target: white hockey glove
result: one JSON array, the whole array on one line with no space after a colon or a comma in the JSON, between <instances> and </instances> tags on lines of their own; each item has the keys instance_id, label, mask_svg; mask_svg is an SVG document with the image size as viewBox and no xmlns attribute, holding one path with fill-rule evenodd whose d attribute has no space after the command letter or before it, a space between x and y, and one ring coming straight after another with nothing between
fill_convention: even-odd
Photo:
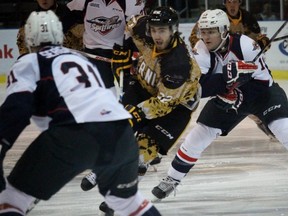
<instances>
[{"instance_id":1,"label":"white hockey glove","mask_svg":"<svg viewBox=\"0 0 288 216\"><path fill-rule=\"evenodd\" d=\"M232 61L227 64L228 65L223 66L223 78L227 85L232 85L238 87L246 83L251 79L252 75L258 67L255 63L242 61ZM234 84L237 83L237 85Z\"/></svg>"},{"instance_id":2,"label":"white hockey glove","mask_svg":"<svg viewBox=\"0 0 288 216\"><path fill-rule=\"evenodd\" d=\"M243 94L241 90L237 88L233 88L228 91L229 92L221 95L217 95L215 102L216 106L219 108L227 111L234 110L237 112L238 108L239 108L243 101Z\"/></svg>"}]
</instances>

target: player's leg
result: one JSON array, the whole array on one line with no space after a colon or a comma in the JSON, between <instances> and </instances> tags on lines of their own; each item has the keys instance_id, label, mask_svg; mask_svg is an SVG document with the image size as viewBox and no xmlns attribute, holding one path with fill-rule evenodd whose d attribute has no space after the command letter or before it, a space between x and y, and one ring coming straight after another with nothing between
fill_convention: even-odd
<instances>
[{"instance_id":1,"label":"player's leg","mask_svg":"<svg viewBox=\"0 0 288 216\"><path fill-rule=\"evenodd\" d=\"M269 128L279 141L288 149L288 132L287 134L288 128L288 103L286 94L284 90L276 83L274 83L269 89L269 91L267 97L263 97L263 101L259 103L258 107L259 109L258 116L267 124Z\"/></svg>"},{"instance_id":2,"label":"player's leg","mask_svg":"<svg viewBox=\"0 0 288 216\"><path fill-rule=\"evenodd\" d=\"M37 199L36 198L25 193L21 192L14 187L8 182L6 180L6 188L5 190L1 192L0 199L0 215L15 216L22 216L26 214L32 205Z\"/></svg>"},{"instance_id":3,"label":"player's leg","mask_svg":"<svg viewBox=\"0 0 288 216\"><path fill-rule=\"evenodd\" d=\"M157 186L153 188L152 193L155 197L155 201L160 200L168 196L172 193L179 184L182 179L184 178L200 157L203 151L220 135L227 135L232 128L236 126L236 125L247 116L237 115L236 112L229 113L224 110L220 109L215 106L214 99L213 100L208 101L202 110L197 120L197 125L193 127L178 150L169 168L167 175Z\"/></svg>"},{"instance_id":4,"label":"player's leg","mask_svg":"<svg viewBox=\"0 0 288 216\"><path fill-rule=\"evenodd\" d=\"M183 134L187 126L190 121L192 111L183 106L179 106L174 110L166 116L150 120L148 124L144 127L139 130L137 135L137 139L139 147L139 176L140 178L144 176L148 168L158 156L160 152L161 155L166 155L168 151L172 148L177 141L179 137ZM170 123L173 122L173 124Z\"/></svg>"},{"instance_id":5,"label":"player's leg","mask_svg":"<svg viewBox=\"0 0 288 216\"><path fill-rule=\"evenodd\" d=\"M157 186L153 188L152 193L158 200L160 200L170 195L175 189L179 185L180 181L184 178L200 157L202 152L209 146L209 144L221 134L221 130L216 128L211 128L199 123L193 127L189 134L186 136L184 141L181 145L169 168L167 177L164 178Z\"/></svg>"},{"instance_id":6,"label":"player's leg","mask_svg":"<svg viewBox=\"0 0 288 216\"><path fill-rule=\"evenodd\" d=\"M121 123L123 127L114 127L110 125L107 130L111 132L110 137L111 140L103 140L103 147L107 148L107 153L109 157L102 155L97 160L95 169L97 177L99 191L105 198L107 205L115 211L115 214L124 215L144 215L149 212L155 212L151 215L160 215L159 213L150 202L145 199L138 191L138 160L139 150L132 129L126 120L124 125Z\"/></svg>"},{"instance_id":7,"label":"player's leg","mask_svg":"<svg viewBox=\"0 0 288 216\"><path fill-rule=\"evenodd\" d=\"M18 202L16 203L12 201L11 205L21 209L22 213L30 210L30 204L34 202L36 198L40 200L47 200L56 193L67 183L78 174L89 168L92 168L97 157L98 149L97 141L83 128L83 125L72 125L70 126L58 126L47 130L40 134L28 147L18 161L7 178L8 184L15 190L10 190L8 186L5 191L0 194L1 204L10 204L10 200L5 200L10 197L3 193L10 194ZM23 200L23 198L30 197L28 201Z\"/></svg>"},{"instance_id":8,"label":"player's leg","mask_svg":"<svg viewBox=\"0 0 288 216\"><path fill-rule=\"evenodd\" d=\"M124 106L128 104L137 104L149 98L151 95L146 92L147 91L143 92L143 89L139 82L133 77L125 77L124 82L124 91L125 93L122 99L122 102ZM97 178L95 172L96 171L91 171L82 179L81 184L80 186L83 191L88 191L95 187L97 184ZM105 68L107 65L105 63L97 62L97 66L103 67L101 71L108 71L106 67L106 70ZM107 82L112 79L108 79L110 77L108 77ZM99 53L94 53L100 55L102 55Z\"/></svg>"}]
</instances>

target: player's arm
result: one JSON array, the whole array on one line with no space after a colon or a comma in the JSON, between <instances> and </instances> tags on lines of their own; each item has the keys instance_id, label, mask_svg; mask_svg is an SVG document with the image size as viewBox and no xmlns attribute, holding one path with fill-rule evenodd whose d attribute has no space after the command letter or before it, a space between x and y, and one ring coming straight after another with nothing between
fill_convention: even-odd
<instances>
[{"instance_id":1,"label":"player's arm","mask_svg":"<svg viewBox=\"0 0 288 216\"><path fill-rule=\"evenodd\" d=\"M81 0L81 1L74 0L69 2L63 7L63 9L61 19L62 24L63 28L63 32L66 33L74 26L80 23L80 20L83 20L84 14L85 12L83 11L85 6L85 1Z\"/></svg>"},{"instance_id":2,"label":"player's arm","mask_svg":"<svg viewBox=\"0 0 288 216\"><path fill-rule=\"evenodd\" d=\"M196 44L194 50L193 48L194 56L199 66L201 71L201 75L199 83L201 84L202 90L202 98L213 96L227 92L226 91L226 84L223 79L222 72L223 71L219 71L219 73L214 73L214 69L216 66L216 59L214 54L210 54L210 52L208 51L206 46L202 40L199 40Z\"/></svg>"},{"instance_id":3,"label":"player's arm","mask_svg":"<svg viewBox=\"0 0 288 216\"><path fill-rule=\"evenodd\" d=\"M3 175L3 161L6 155L6 153L13 145L15 141L26 126L30 124L30 117L32 113L32 109L31 105L33 102L33 95L28 92L22 92L20 93L15 93L8 96L5 101L0 108L0 192L5 189L5 181Z\"/></svg>"},{"instance_id":4,"label":"player's arm","mask_svg":"<svg viewBox=\"0 0 288 216\"><path fill-rule=\"evenodd\" d=\"M24 26L23 26L19 28L17 35L17 43L16 41L18 48L19 54L21 55L29 52L28 49L25 44L25 39Z\"/></svg>"},{"instance_id":5,"label":"player's arm","mask_svg":"<svg viewBox=\"0 0 288 216\"><path fill-rule=\"evenodd\" d=\"M198 33L198 24L196 23L193 28L189 37L189 40L191 48L193 48L196 44L199 39L197 35Z\"/></svg>"},{"instance_id":6,"label":"player's arm","mask_svg":"<svg viewBox=\"0 0 288 216\"><path fill-rule=\"evenodd\" d=\"M161 79L157 85L157 95L146 100L139 104L145 114L146 118L151 119L161 117L167 115L181 103L186 101L185 95L196 93L190 91L193 91L193 84L190 78L190 74L191 66L187 55L187 59L181 58L182 62L176 60L180 58L176 58L175 59L175 55L166 58L161 59ZM193 96L191 94L191 99ZM198 82L197 80L194 81ZM194 87L197 88L197 86Z\"/></svg>"}]
</instances>

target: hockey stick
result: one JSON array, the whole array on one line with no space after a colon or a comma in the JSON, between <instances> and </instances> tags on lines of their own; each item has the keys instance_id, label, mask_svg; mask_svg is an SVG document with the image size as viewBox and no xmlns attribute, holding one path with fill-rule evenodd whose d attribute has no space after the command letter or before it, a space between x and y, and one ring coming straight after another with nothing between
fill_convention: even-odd
<instances>
[{"instance_id":1,"label":"hockey stick","mask_svg":"<svg viewBox=\"0 0 288 216\"><path fill-rule=\"evenodd\" d=\"M283 36L279 37L278 37L273 40L273 42L275 42L286 39L288 38L288 35Z\"/></svg>"},{"instance_id":2,"label":"hockey stick","mask_svg":"<svg viewBox=\"0 0 288 216\"><path fill-rule=\"evenodd\" d=\"M263 53L270 45L274 40L276 37L280 32L286 25L288 21L286 20L279 28L270 39L269 41L260 51L254 58L252 61L253 62L255 62Z\"/></svg>"},{"instance_id":3,"label":"hockey stick","mask_svg":"<svg viewBox=\"0 0 288 216\"><path fill-rule=\"evenodd\" d=\"M101 56L88 53L76 50L75 51L87 57L93 58L93 59L102 61L106 62L111 63L111 59Z\"/></svg>"}]
</instances>

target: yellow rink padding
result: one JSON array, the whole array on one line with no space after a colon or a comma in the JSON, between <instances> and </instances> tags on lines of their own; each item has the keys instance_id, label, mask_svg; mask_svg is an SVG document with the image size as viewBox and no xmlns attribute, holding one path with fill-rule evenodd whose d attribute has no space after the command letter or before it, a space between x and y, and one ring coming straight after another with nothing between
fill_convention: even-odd
<instances>
[{"instance_id":1,"label":"yellow rink padding","mask_svg":"<svg viewBox=\"0 0 288 216\"><path fill-rule=\"evenodd\" d=\"M272 70L272 74L274 79L284 80L288 80L288 70L280 71L282 70Z\"/></svg>"},{"instance_id":2,"label":"yellow rink padding","mask_svg":"<svg viewBox=\"0 0 288 216\"><path fill-rule=\"evenodd\" d=\"M6 75L1 74L0 77L0 83L5 83L6 81Z\"/></svg>"},{"instance_id":3,"label":"yellow rink padding","mask_svg":"<svg viewBox=\"0 0 288 216\"><path fill-rule=\"evenodd\" d=\"M273 78L279 80L277 79L282 80L288 80L288 70L272 70L272 72ZM0 74L0 83L5 83L6 81L6 75L2 74Z\"/></svg>"}]
</instances>

